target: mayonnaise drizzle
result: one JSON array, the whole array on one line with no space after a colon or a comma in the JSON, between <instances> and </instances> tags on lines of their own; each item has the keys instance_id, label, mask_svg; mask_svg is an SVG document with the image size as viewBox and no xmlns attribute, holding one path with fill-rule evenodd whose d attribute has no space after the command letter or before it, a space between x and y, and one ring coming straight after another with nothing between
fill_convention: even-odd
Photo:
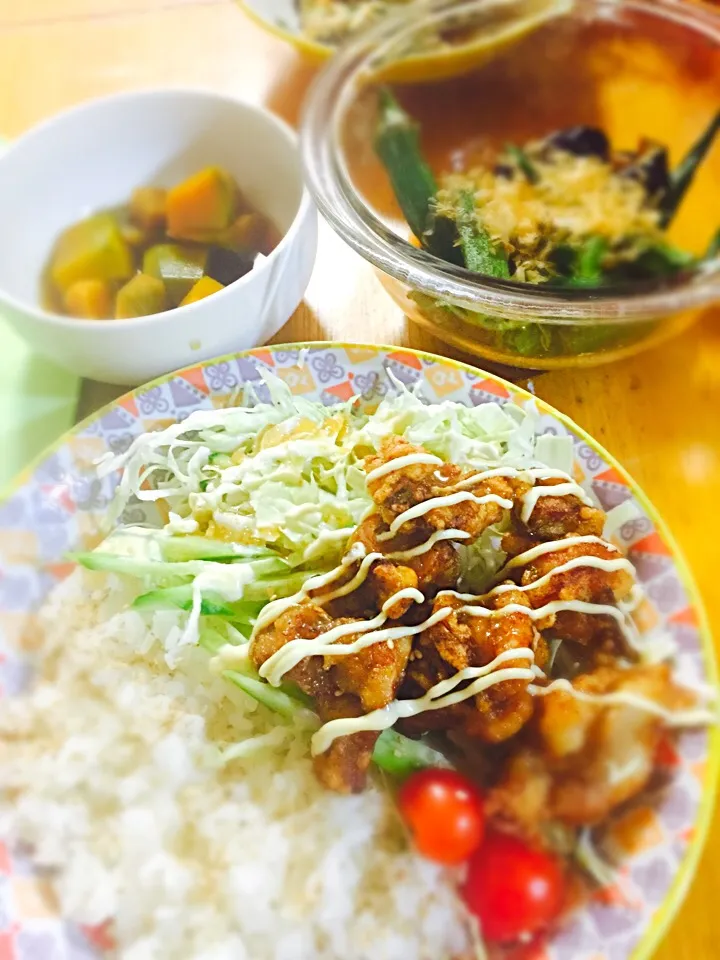
<instances>
[{"instance_id":1,"label":"mayonnaise drizzle","mask_svg":"<svg viewBox=\"0 0 720 960\"><path fill-rule=\"evenodd\" d=\"M253 637L262 629L272 623L288 609L302 602L308 598L310 591L319 589L333 582L345 573L349 567L365 556L365 548L363 544L357 542L342 559L339 565L326 573L317 575L308 579L300 590L291 596L272 601L265 606L258 616L253 631ZM323 596L321 601L326 601L327 597ZM375 558L383 555L374 554Z\"/></svg>"},{"instance_id":2,"label":"mayonnaise drizzle","mask_svg":"<svg viewBox=\"0 0 720 960\"><path fill-rule=\"evenodd\" d=\"M369 472L366 477L366 484L368 485L391 473L408 466L417 465L441 465L445 462L440 458L434 455L427 453L414 453L392 459Z\"/></svg>"},{"instance_id":3,"label":"mayonnaise drizzle","mask_svg":"<svg viewBox=\"0 0 720 960\"><path fill-rule=\"evenodd\" d=\"M559 613L568 611L595 615L606 615L611 617L615 620L627 643L634 649L636 645L635 633L630 627L624 614L614 606L578 600L555 600L535 609L529 608L519 604L508 604L497 610L488 610L487 608L469 605L458 608L471 616L502 616L506 611L514 613L524 613L532 620L537 620Z\"/></svg>"},{"instance_id":4,"label":"mayonnaise drizzle","mask_svg":"<svg viewBox=\"0 0 720 960\"><path fill-rule=\"evenodd\" d=\"M627 615L632 614L640 605L644 598L644 593L641 586L635 582L632 587L628 597L618 601L618 607Z\"/></svg>"},{"instance_id":5,"label":"mayonnaise drizzle","mask_svg":"<svg viewBox=\"0 0 720 960\"><path fill-rule=\"evenodd\" d=\"M372 552L364 557L358 570L352 578L344 584L329 593L324 593L318 597L313 598L314 602L322 605L331 601L347 595L355 590L366 580L370 570L371 565L378 560L384 559L384 554L377 552Z\"/></svg>"},{"instance_id":6,"label":"mayonnaise drizzle","mask_svg":"<svg viewBox=\"0 0 720 960\"><path fill-rule=\"evenodd\" d=\"M521 519L523 523L527 523L540 498L546 496L560 496L575 495L586 505L590 507L594 506L592 499L587 495L583 488L573 481L549 486L534 486L521 497L522 504Z\"/></svg>"},{"instance_id":7,"label":"mayonnaise drizzle","mask_svg":"<svg viewBox=\"0 0 720 960\"><path fill-rule=\"evenodd\" d=\"M341 624L311 640L293 640L283 646L260 667L260 675L277 687L285 674L308 656L349 656L383 641L392 647L394 640L414 636L457 613L488 618L521 614L534 621L566 611L613 617L631 647L636 643L625 608L576 600L554 600L536 609L512 603L493 611L474 602L482 598L449 590L438 593L465 601L461 608L441 607L423 622L414 626L383 627L394 604L403 598L423 602L424 596L413 588L405 588L388 599L379 614L370 620ZM313 754L324 752L337 737L364 730L383 730L393 725L398 719L431 709L440 709L467 698L503 680L518 679L530 681L543 674L535 667L531 648L506 651L485 667L465 669L431 688L423 697L413 701L395 701L387 707L358 718L337 719L323 726L313 737ZM427 500L408 509L394 519L387 531L378 535L380 541L391 540L405 524L433 510L465 502L492 503L511 510L512 500L492 494L477 496L467 489L483 481L502 476L568 480L553 486L534 486L522 496L522 521L527 522L540 497L574 495L591 507L594 502L565 472L548 468L517 469L510 467L498 467L469 476L452 487L452 493ZM384 558L401 561L425 554L439 541L469 539L467 531L453 529L435 531L425 542L401 552L366 554L363 544L356 543L333 571L309 579L295 596L271 602L259 615L253 634L269 625L287 609L309 598L310 593L334 582L353 564L361 560L358 570L347 583L314 599L320 605L353 592L365 581L373 563ZM624 558L610 559L588 555L571 559L529 585L500 584L490 592L497 595L514 589L525 591L548 584L554 575L586 565L609 572L623 570L634 573L632 564ZM592 702L615 702L650 710L672 724L681 716L633 694L594 696L577 691L566 681L556 681L548 687L531 686L537 696L559 688L568 689L574 695ZM506 571L528 563L540 556L580 544L595 543L618 553L617 548L598 536L575 536L540 544L509 560L496 577L501 580ZM367 474L368 484L406 466L417 464L437 465L444 462L431 454L419 453L389 461ZM529 668L495 669L499 664L526 656L530 661ZM343 637L359 635L351 644L337 644ZM454 688L468 678L474 681L460 692ZM707 717L707 711L684 712L689 716Z\"/></svg>"},{"instance_id":8,"label":"mayonnaise drizzle","mask_svg":"<svg viewBox=\"0 0 720 960\"><path fill-rule=\"evenodd\" d=\"M619 552L618 548L611 543L595 535L585 535L583 536L574 536L542 543L537 545L510 559L496 575L496 579L502 579L508 570L527 564L543 555L581 544L593 543L601 545L614 552Z\"/></svg>"},{"instance_id":9,"label":"mayonnaise drizzle","mask_svg":"<svg viewBox=\"0 0 720 960\"><path fill-rule=\"evenodd\" d=\"M331 629L311 640L301 639L290 641L268 659L260 669L260 674L275 686L280 685L283 675L306 657L332 655L345 656L365 649L373 644L415 635L447 619L454 613L465 613L470 616L497 618L518 614L523 615L534 621L565 611L571 611L596 615L607 615L615 619L628 644L635 647L635 637L629 626L623 613L613 606L577 600L555 600L535 609L517 603L510 603L496 610L469 603L458 608L442 607L417 626L403 626L380 629L386 618L386 612L405 591L400 591L383 604L383 613L369 621L358 621ZM338 648L334 645L340 637L361 632L365 635L353 643ZM436 597L452 596L465 601L482 599L473 595L461 594L451 590L443 590Z\"/></svg>"},{"instance_id":10,"label":"mayonnaise drizzle","mask_svg":"<svg viewBox=\"0 0 720 960\"><path fill-rule=\"evenodd\" d=\"M627 691L616 691L603 694L592 694L576 689L567 679L557 679L545 687L530 684L527 691L536 696L545 696L558 690L568 693L580 701L590 704L608 706L625 706L646 712L663 720L669 728L677 728L703 725L716 722L718 718L717 712L701 707L684 710L672 710L638 694Z\"/></svg>"},{"instance_id":11,"label":"mayonnaise drizzle","mask_svg":"<svg viewBox=\"0 0 720 960\"><path fill-rule=\"evenodd\" d=\"M498 617L516 613L526 614L531 620L539 620L555 614L568 611L596 615L606 615L612 617L617 623L628 645L638 650L634 628L622 611L610 605L577 600L555 600L535 609L511 602L495 610L469 603L457 608L454 612L483 617ZM444 596L451 596L464 601L479 600L483 597L459 593L453 590L442 590L437 595L438 600Z\"/></svg>"},{"instance_id":12,"label":"mayonnaise drizzle","mask_svg":"<svg viewBox=\"0 0 720 960\"><path fill-rule=\"evenodd\" d=\"M451 487L454 491L466 489L486 480L500 477L515 478L524 476L534 479L560 479L571 481L571 477L566 472L549 468L528 468L498 467L474 474L455 484Z\"/></svg>"},{"instance_id":13,"label":"mayonnaise drizzle","mask_svg":"<svg viewBox=\"0 0 720 960\"><path fill-rule=\"evenodd\" d=\"M446 496L430 498L410 508L399 515L393 520L387 532L379 534L377 538L380 541L385 541L393 538L405 523L423 516L434 509L457 505L457 504L470 501L479 504L494 503L506 509L512 509L513 503L508 499L491 494L479 497L469 492L462 491Z\"/></svg>"},{"instance_id":14,"label":"mayonnaise drizzle","mask_svg":"<svg viewBox=\"0 0 720 960\"><path fill-rule=\"evenodd\" d=\"M339 625L311 640L303 639L289 641L262 664L258 672L273 686L279 686L284 675L304 659L311 656L349 656L379 642L390 642L417 634L446 618L451 612L449 608L442 608L417 626L399 626L379 629L388 619L387 612L402 596L419 595L421 603L424 597L412 588L406 588L389 598L383 606L382 612L370 620L353 622ZM343 637L355 634L365 634L352 643L338 645L337 641Z\"/></svg>"},{"instance_id":15,"label":"mayonnaise drizzle","mask_svg":"<svg viewBox=\"0 0 720 960\"><path fill-rule=\"evenodd\" d=\"M488 591L492 595L503 593L514 590L525 592L544 586L552 581L553 576L578 568L589 567L602 570L606 572L613 572L624 570L634 576L634 567L627 559L610 559L597 557L589 555L579 557L574 558L554 568L546 574L531 583L522 586L513 583L501 584Z\"/></svg>"},{"instance_id":16,"label":"mayonnaise drizzle","mask_svg":"<svg viewBox=\"0 0 720 960\"><path fill-rule=\"evenodd\" d=\"M424 542L414 547L401 551L389 552L385 555L387 559L399 561L411 559L429 552L436 543L447 540L458 540L469 539L471 535L464 531L457 529L437 530Z\"/></svg>"},{"instance_id":17,"label":"mayonnaise drizzle","mask_svg":"<svg viewBox=\"0 0 720 960\"><path fill-rule=\"evenodd\" d=\"M534 674L531 668L534 661L534 652L529 648L519 648L503 652L490 663L481 667L467 667L450 677L435 684L420 698L394 701L386 707L357 718L344 718L330 721L322 726L312 737L311 750L313 757L325 752L336 738L363 731L380 731L390 728L400 719L405 719L427 711L441 709L463 701L498 683L511 680L533 681ZM529 667L512 667L501 669L495 669L508 661L528 659ZM468 680L474 680L466 687L457 691L457 686Z\"/></svg>"}]
</instances>

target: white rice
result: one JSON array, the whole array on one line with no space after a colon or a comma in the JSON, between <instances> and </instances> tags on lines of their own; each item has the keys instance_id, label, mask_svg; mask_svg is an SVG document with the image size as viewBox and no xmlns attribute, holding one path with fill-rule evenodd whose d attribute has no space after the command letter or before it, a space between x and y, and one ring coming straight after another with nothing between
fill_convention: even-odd
<instances>
[{"instance_id":1,"label":"white rice","mask_svg":"<svg viewBox=\"0 0 720 960\"><path fill-rule=\"evenodd\" d=\"M124 587L115 579L77 571L54 592L42 613L43 633L36 683L25 696L0 702L0 837L31 846L36 864L49 868L63 916L90 926L113 918L118 957L135 960L448 960L467 951L467 933L451 874L412 853L388 791L379 780L359 796L343 797L325 791L313 777L305 732L289 726L209 671L205 653L190 648L171 673L156 636L139 615L125 609ZM220 753L231 745L237 757L223 764Z\"/></svg>"}]
</instances>

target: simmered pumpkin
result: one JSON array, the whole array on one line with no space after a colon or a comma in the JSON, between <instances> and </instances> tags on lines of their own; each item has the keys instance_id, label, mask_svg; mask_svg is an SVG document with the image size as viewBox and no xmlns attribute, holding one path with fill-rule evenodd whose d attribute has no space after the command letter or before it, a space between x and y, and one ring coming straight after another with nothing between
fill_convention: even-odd
<instances>
[{"instance_id":1,"label":"simmered pumpkin","mask_svg":"<svg viewBox=\"0 0 720 960\"><path fill-rule=\"evenodd\" d=\"M251 271L258 254L268 255L280 239L271 221L247 203L230 173L219 166L203 168L170 189L156 185L138 186L125 206L99 212L68 227L56 241L44 278L44 298L49 308L83 319L129 319L191 304L212 295Z\"/></svg>"}]
</instances>

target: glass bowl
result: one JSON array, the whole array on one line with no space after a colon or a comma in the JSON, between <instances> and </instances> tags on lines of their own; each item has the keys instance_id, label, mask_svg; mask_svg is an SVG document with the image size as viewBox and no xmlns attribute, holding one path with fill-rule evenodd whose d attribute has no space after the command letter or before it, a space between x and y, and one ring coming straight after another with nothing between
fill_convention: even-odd
<instances>
[{"instance_id":1,"label":"glass bowl","mask_svg":"<svg viewBox=\"0 0 720 960\"><path fill-rule=\"evenodd\" d=\"M378 86L393 77L393 64L427 41L428 30L444 38L441 67L392 89L403 105L421 124L423 150L434 171L461 170L494 155L506 142L522 143L578 123L604 127L614 147L634 148L642 136L666 143L673 164L682 156L717 111L720 73L720 15L684 0L584 0L558 5L558 15L523 33L523 24L531 22L538 0L468 0L406 8L401 16L386 20L339 52L317 78L306 103L302 127L303 156L309 188L323 216L346 242L375 266L386 289L410 318L457 348L503 364L540 369L603 363L644 349L686 329L720 294L720 257L661 281L570 290L490 278L452 265L418 248L399 210L387 176L373 150ZM704 161L669 233L670 241L699 256L720 224L720 142ZM453 52L455 38L466 46L468 34L512 38L478 45L474 59Z\"/></svg>"}]
</instances>

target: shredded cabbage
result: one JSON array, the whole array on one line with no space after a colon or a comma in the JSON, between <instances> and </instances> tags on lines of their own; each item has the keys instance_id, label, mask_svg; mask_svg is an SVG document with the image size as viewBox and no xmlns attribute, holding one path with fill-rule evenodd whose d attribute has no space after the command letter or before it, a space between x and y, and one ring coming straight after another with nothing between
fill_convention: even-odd
<instances>
[{"instance_id":1,"label":"shredded cabbage","mask_svg":"<svg viewBox=\"0 0 720 960\"><path fill-rule=\"evenodd\" d=\"M175 628L167 655L176 657L182 645L197 644L206 609L227 617L228 608L247 601L258 602L294 595L308 578L336 567L351 534L373 505L365 483L364 458L378 449L383 438L396 433L445 460L480 469L501 465L523 468L561 464L571 467L572 438L539 436L539 417L534 404L488 403L471 407L452 401L429 404L390 375L395 389L373 410L351 401L331 407L293 395L285 382L265 374L270 402L260 402L251 386L246 387L243 407L195 411L180 423L137 437L124 453L103 458L98 467L102 476L121 470L112 513L116 519L133 498L166 511L160 530L119 526L99 549L104 556L79 558L86 566L137 576L150 591L139 606L155 609L166 598L186 609L186 622L181 638ZM507 520L485 532L470 548L459 543L463 588L479 592L487 585L504 560L500 544ZM124 557L116 563L110 554Z\"/></svg>"}]
</instances>

